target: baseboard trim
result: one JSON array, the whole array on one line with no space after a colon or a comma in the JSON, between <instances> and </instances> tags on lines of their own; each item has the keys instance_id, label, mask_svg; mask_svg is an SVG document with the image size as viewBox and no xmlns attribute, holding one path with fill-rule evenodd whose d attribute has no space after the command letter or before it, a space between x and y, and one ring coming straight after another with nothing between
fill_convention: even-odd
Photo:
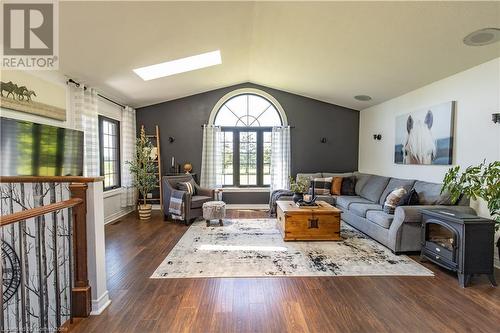
<instances>
[{"instance_id":1,"label":"baseboard trim","mask_svg":"<svg viewBox=\"0 0 500 333\"><path fill-rule=\"evenodd\" d=\"M92 310L90 314L91 315L99 315L108 307L111 302L108 291L107 291L96 300L92 300Z\"/></svg>"},{"instance_id":2,"label":"baseboard trim","mask_svg":"<svg viewBox=\"0 0 500 333\"><path fill-rule=\"evenodd\" d=\"M105 225L113 222L134 211L135 209L135 207L132 207L128 208L124 208L117 212L112 214L109 216L105 218L104 223Z\"/></svg>"},{"instance_id":3,"label":"baseboard trim","mask_svg":"<svg viewBox=\"0 0 500 333\"><path fill-rule=\"evenodd\" d=\"M226 204L226 209L232 209L251 210L267 210L269 209L269 205L267 204Z\"/></svg>"}]
</instances>

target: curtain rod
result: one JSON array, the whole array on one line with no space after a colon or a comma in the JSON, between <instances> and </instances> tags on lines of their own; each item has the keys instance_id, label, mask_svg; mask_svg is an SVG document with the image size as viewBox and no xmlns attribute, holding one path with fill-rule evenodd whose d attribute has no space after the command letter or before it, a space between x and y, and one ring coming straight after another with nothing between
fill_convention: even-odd
<instances>
[{"instance_id":1,"label":"curtain rod","mask_svg":"<svg viewBox=\"0 0 500 333\"><path fill-rule=\"evenodd\" d=\"M123 108L127 107L126 106L107 97L99 93L97 93L98 96L106 100L119 106ZM68 79L66 83L68 84L71 83L75 84L78 88L81 84L77 82L70 78L71 79ZM87 88L88 87L84 87L85 91Z\"/></svg>"}]
</instances>

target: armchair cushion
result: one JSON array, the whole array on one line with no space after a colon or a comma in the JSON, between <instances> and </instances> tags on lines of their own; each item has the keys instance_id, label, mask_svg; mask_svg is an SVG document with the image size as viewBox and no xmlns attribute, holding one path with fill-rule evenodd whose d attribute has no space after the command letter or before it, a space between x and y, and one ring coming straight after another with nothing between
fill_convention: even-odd
<instances>
[{"instance_id":1,"label":"armchair cushion","mask_svg":"<svg viewBox=\"0 0 500 333\"><path fill-rule=\"evenodd\" d=\"M194 196L195 195L197 194L196 188L196 184L193 178L188 181L184 181L177 183L177 187L178 189L186 192Z\"/></svg>"},{"instance_id":2,"label":"armchair cushion","mask_svg":"<svg viewBox=\"0 0 500 333\"><path fill-rule=\"evenodd\" d=\"M201 208L203 204L204 203L210 201L214 200L213 199L212 197L197 195L191 197L191 207L189 208Z\"/></svg>"},{"instance_id":3,"label":"armchair cushion","mask_svg":"<svg viewBox=\"0 0 500 333\"><path fill-rule=\"evenodd\" d=\"M214 189L202 188L197 185L196 188L196 195L201 196L206 196L211 198L215 198L215 191Z\"/></svg>"}]
</instances>

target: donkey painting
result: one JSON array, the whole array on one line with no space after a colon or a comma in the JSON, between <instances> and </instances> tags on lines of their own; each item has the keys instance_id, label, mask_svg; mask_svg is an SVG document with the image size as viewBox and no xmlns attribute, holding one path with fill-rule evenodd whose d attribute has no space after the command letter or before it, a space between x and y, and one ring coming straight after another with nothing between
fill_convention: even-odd
<instances>
[{"instance_id":1,"label":"donkey painting","mask_svg":"<svg viewBox=\"0 0 500 333\"><path fill-rule=\"evenodd\" d=\"M414 119L410 114L407 119L406 126L407 134L402 146L403 156L403 164L432 164L432 162L436 157L436 141L433 136L431 129L433 124L433 113L429 110L426 114L424 120Z\"/></svg>"}]
</instances>

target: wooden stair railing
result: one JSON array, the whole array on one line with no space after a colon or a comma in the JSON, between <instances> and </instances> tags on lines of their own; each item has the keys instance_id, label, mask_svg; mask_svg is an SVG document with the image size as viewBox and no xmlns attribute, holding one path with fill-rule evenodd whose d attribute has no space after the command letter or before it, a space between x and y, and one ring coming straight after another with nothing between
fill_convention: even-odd
<instances>
[{"instance_id":1,"label":"wooden stair railing","mask_svg":"<svg viewBox=\"0 0 500 333\"><path fill-rule=\"evenodd\" d=\"M91 288L89 284L87 266L87 252L86 199L88 183L102 181L102 177L28 177L0 176L0 182L1 186L6 186L3 184L25 184L49 183L49 187L59 183L69 184L70 198L62 201L15 212L0 217L0 226L3 233L4 227L11 226L15 223L23 222L27 220L35 218L35 223L40 224L45 220L41 217L50 214L57 214L57 212L67 209L71 209L71 216L68 215L68 234L73 236L69 239L70 243L69 249L70 291L70 318L77 317L89 317L91 309ZM0 311L0 318L4 323L3 311ZM64 323L58 322L58 325L64 325ZM20 235L21 225L18 230ZM0 275L2 274L0 264ZM43 184L39 185L43 188Z\"/></svg>"},{"instance_id":2,"label":"wooden stair railing","mask_svg":"<svg viewBox=\"0 0 500 333\"><path fill-rule=\"evenodd\" d=\"M6 226L11 224L32 218L51 213L57 211L68 208L72 208L84 202L83 200L78 198L73 198L68 200L67 200L56 203L38 207L28 210L18 212L14 213L4 216L0 216L0 227Z\"/></svg>"}]
</instances>

